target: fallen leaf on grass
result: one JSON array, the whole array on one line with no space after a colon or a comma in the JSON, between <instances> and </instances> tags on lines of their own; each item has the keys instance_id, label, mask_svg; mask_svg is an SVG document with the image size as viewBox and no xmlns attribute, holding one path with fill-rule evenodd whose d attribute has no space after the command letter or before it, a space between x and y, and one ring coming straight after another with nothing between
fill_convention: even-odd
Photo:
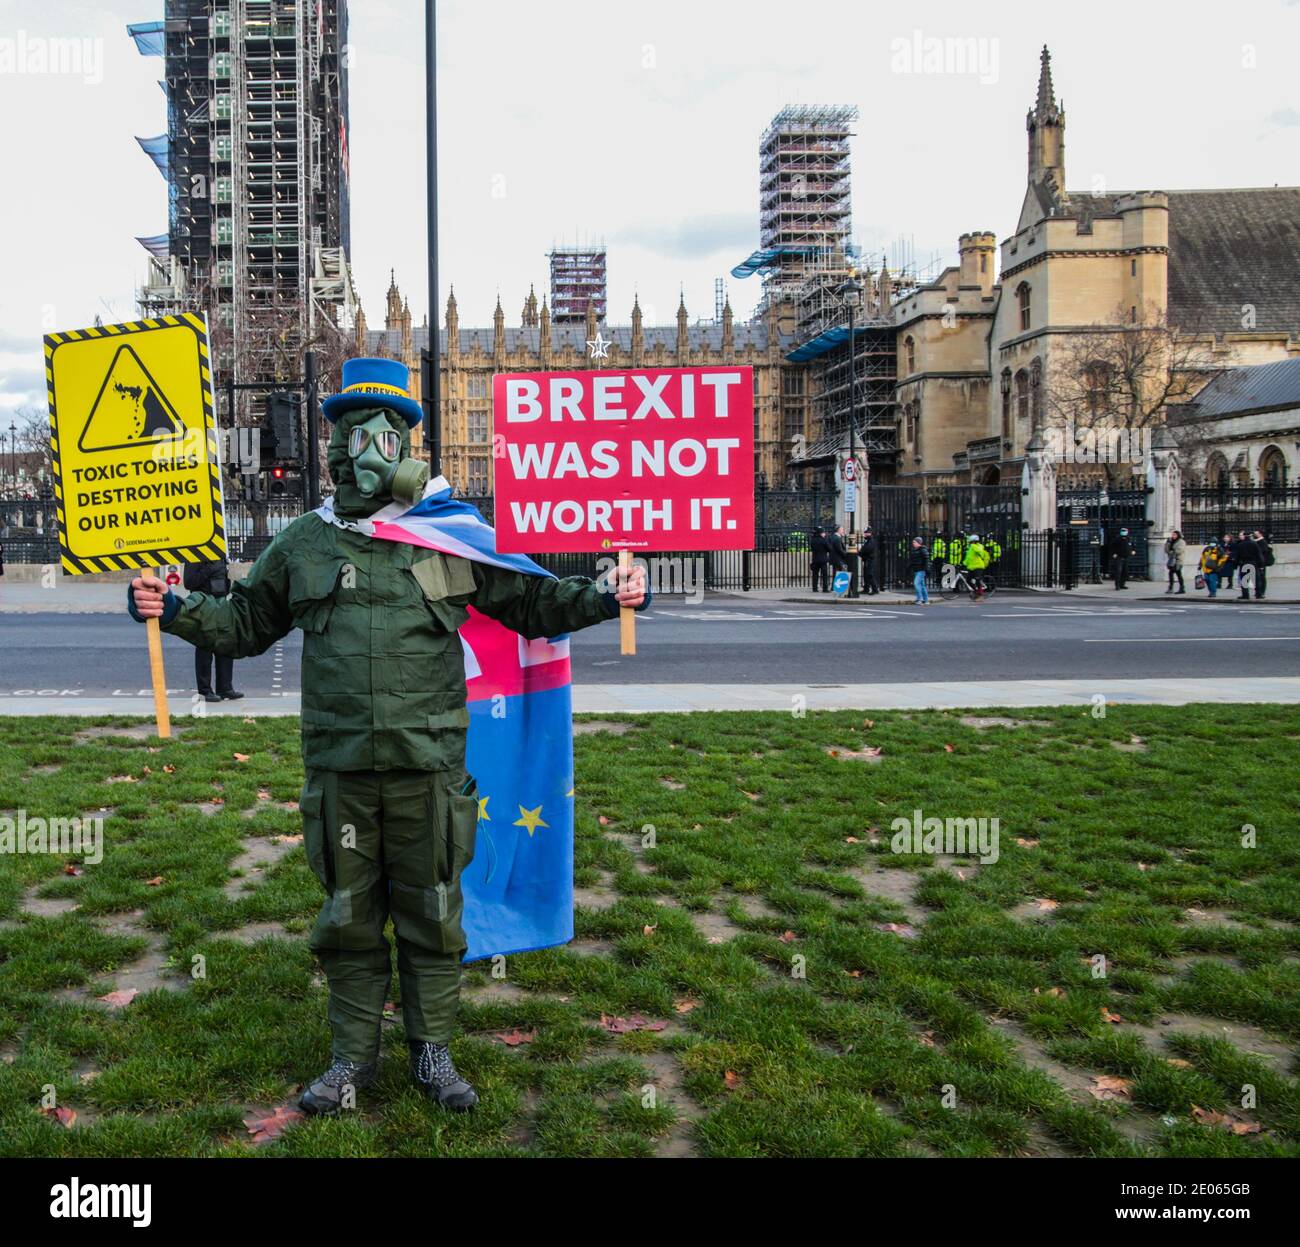
<instances>
[{"instance_id":1,"label":"fallen leaf on grass","mask_svg":"<svg viewBox=\"0 0 1300 1247\"><path fill-rule=\"evenodd\" d=\"M155 887L163 885L164 880L163 876L159 875L149 879L146 882L146 886Z\"/></svg>"},{"instance_id":2,"label":"fallen leaf on grass","mask_svg":"<svg viewBox=\"0 0 1300 1247\"><path fill-rule=\"evenodd\" d=\"M907 924L891 923L878 924L878 929L883 932L896 934L905 939L913 939L917 938L917 933L914 927Z\"/></svg>"},{"instance_id":3,"label":"fallen leaf on grass","mask_svg":"<svg viewBox=\"0 0 1300 1247\"><path fill-rule=\"evenodd\" d=\"M63 874L75 877L81 876L83 872L82 868L75 864L69 863L64 865Z\"/></svg>"},{"instance_id":4,"label":"fallen leaf on grass","mask_svg":"<svg viewBox=\"0 0 1300 1247\"><path fill-rule=\"evenodd\" d=\"M1189 1069L1193 1068L1192 1063L1186 1060L1178 1058L1165 1058L1165 1062L1172 1067L1182 1069Z\"/></svg>"},{"instance_id":5,"label":"fallen leaf on grass","mask_svg":"<svg viewBox=\"0 0 1300 1247\"><path fill-rule=\"evenodd\" d=\"M1054 910L1059 906L1059 902L1055 900L1046 898L1039 898L1035 900L1035 905L1038 910L1046 912Z\"/></svg>"},{"instance_id":6,"label":"fallen leaf on grass","mask_svg":"<svg viewBox=\"0 0 1300 1247\"><path fill-rule=\"evenodd\" d=\"M1103 1020L1112 1024L1119 1024L1123 1022L1122 1016L1112 1012L1105 1006L1100 1006L1100 1014Z\"/></svg>"},{"instance_id":7,"label":"fallen leaf on grass","mask_svg":"<svg viewBox=\"0 0 1300 1247\"><path fill-rule=\"evenodd\" d=\"M99 1002L106 1004L111 1008L123 1008L130 1004L138 994L138 989L131 988L111 992L97 998Z\"/></svg>"},{"instance_id":8,"label":"fallen leaf on grass","mask_svg":"<svg viewBox=\"0 0 1300 1247\"><path fill-rule=\"evenodd\" d=\"M1094 1098L1104 1101L1111 1100L1120 1100L1127 1101L1131 1100L1130 1092L1131 1080L1115 1076L1097 1076L1092 1079L1092 1085L1089 1089Z\"/></svg>"},{"instance_id":9,"label":"fallen leaf on grass","mask_svg":"<svg viewBox=\"0 0 1300 1247\"><path fill-rule=\"evenodd\" d=\"M304 1119L304 1115L301 1111L283 1106L279 1106L271 1112L255 1112L244 1118L243 1121L253 1144L259 1146L278 1138L286 1128Z\"/></svg>"},{"instance_id":10,"label":"fallen leaf on grass","mask_svg":"<svg viewBox=\"0 0 1300 1247\"><path fill-rule=\"evenodd\" d=\"M864 727L869 729L874 727L874 720L866 719L864 722Z\"/></svg>"},{"instance_id":11,"label":"fallen leaf on grass","mask_svg":"<svg viewBox=\"0 0 1300 1247\"><path fill-rule=\"evenodd\" d=\"M256 795L256 799L260 802L271 801L271 795L270 790L259 788Z\"/></svg>"},{"instance_id":12,"label":"fallen leaf on grass","mask_svg":"<svg viewBox=\"0 0 1300 1247\"><path fill-rule=\"evenodd\" d=\"M875 758L881 756L883 752L883 747L864 746L861 750L853 750L829 748L825 751L833 758L856 760Z\"/></svg>"},{"instance_id":13,"label":"fallen leaf on grass","mask_svg":"<svg viewBox=\"0 0 1300 1247\"><path fill-rule=\"evenodd\" d=\"M849 977L860 979L863 972L860 970L845 970L844 973Z\"/></svg>"},{"instance_id":14,"label":"fallen leaf on grass","mask_svg":"<svg viewBox=\"0 0 1300 1247\"><path fill-rule=\"evenodd\" d=\"M278 843L298 844L302 842L304 838L302 833L284 834L272 837L273 842Z\"/></svg>"},{"instance_id":15,"label":"fallen leaf on grass","mask_svg":"<svg viewBox=\"0 0 1300 1247\"><path fill-rule=\"evenodd\" d=\"M254 724L256 720L252 717L244 717L241 721L245 724Z\"/></svg>"},{"instance_id":16,"label":"fallen leaf on grass","mask_svg":"<svg viewBox=\"0 0 1300 1247\"><path fill-rule=\"evenodd\" d=\"M684 1014L689 1012L698 1007L699 1002L693 1000L683 999L674 1002L674 1010L679 1014Z\"/></svg>"},{"instance_id":17,"label":"fallen leaf on grass","mask_svg":"<svg viewBox=\"0 0 1300 1247\"><path fill-rule=\"evenodd\" d=\"M617 1016L612 1017L602 1014L600 1020L600 1026L611 1034L621 1034L639 1031L648 1031L655 1032L665 1030L667 1023L663 1021L651 1021L639 1014L634 1014L628 1017Z\"/></svg>"},{"instance_id":18,"label":"fallen leaf on grass","mask_svg":"<svg viewBox=\"0 0 1300 1247\"><path fill-rule=\"evenodd\" d=\"M37 1110L42 1114L58 1122L67 1129L71 1129L77 1118L77 1114L75 1110L65 1107L59 1106L57 1107L48 1107Z\"/></svg>"},{"instance_id":19,"label":"fallen leaf on grass","mask_svg":"<svg viewBox=\"0 0 1300 1247\"><path fill-rule=\"evenodd\" d=\"M657 924L647 924L643 926L643 935L648 936L652 935L657 929Z\"/></svg>"},{"instance_id":20,"label":"fallen leaf on grass","mask_svg":"<svg viewBox=\"0 0 1300 1247\"><path fill-rule=\"evenodd\" d=\"M856 844L861 842L858 837L851 836L845 837L845 842L851 844Z\"/></svg>"},{"instance_id":21,"label":"fallen leaf on grass","mask_svg":"<svg viewBox=\"0 0 1300 1247\"><path fill-rule=\"evenodd\" d=\"M760 800L760 796L758 793L745 790L741 790L743 794L752 801L756 801Z\"/></svg>"},{"instance_id":22,"label":"fallen leaf on grass","mask_svg":"<svg viewBox=\"0 0 1300 1247\"><path fill-rule=\"evenodd\" d=\"M175 765L169 763L163 766L163 772L170 774L175 773L176 769Z\"/></svg>"},{"instance_id":23,"label":"fallen leaf on grass","mask_svg":"<svg viewBox=\"0 0 1300 1247\"><path fill-rule=\"evenodd\" d=\"M927 1030L918 1036L919 1042L925 1046L935 1048L934 1034L932 1030Z\"/></svg>"},{"instance_id":24,"label":"fallen leaf on grass","mask_svg":"<svg viewBox=\"0 0 1300 1247\"><path fill-rule=\"evenodd\" d=\"M1055 998L1062 998L1066 996L1066 991L1057 985L1044 991L1038 988L1034 988L1034 994L1040 994Z\"/></svg>"},{"instance_id":25,"label":"fallen leaf on grass","mask_svg":"<svg viewBox=\"0 0 1300 1247\"><path fill-rule=\"evenodd\" d=\"M954 746L949 743L945 743L944 748L945 752L950 753L954 753Z\"/></svg>"},{"instance_id":26,"label":"fallen leaf on grass","mask_svg":"<svg viewBox=\"0 0 1300 1247\"><path fill-rule=\"evenodd\" d=\"M723 1077L724 1085L729 1089L736 1089L743 1081L742 1076L731 1070L726 1070Z\"/></svg>"},{"instance_id":27,"label":"fallen leaf on grass","mask_svg":"<svg viewBox=\"0 0 1300 1247\"><path fill-rule=\"evenodd\" d=\"M234 760L238 762L247 762L251 755L236 752L233 755Z\"/></svg>"},{"instance_id":28,"label":"fallen leaf on grass","mask_svg":"<svg viewBox=\"0 0 1300 1247\"><path fill-rule=\"evenodd\" d=\"M598 823L602 826L608 826L610 821L608 817L604 815L600 815L598 818Z\"/></svg>"},{"instance_id":29,"label":"fallen leaf on grass","mask_svg":"<svg viewBox=\"0 0 1300 1247\"><path fill-rule=\"evenodd\" d=\"M794 942L798 937L793 931L787 930L780 936L778 938L780 942L787 943Z\"/></svg>"},{"instance_id":30,"label":"fallen leaf on grass","mask_svg":"<svg viewBox=\"0 0 1300 1247\"><path fill-rule=\"evenodd\" d=\"M1019 846L1029 848L1038 847L1039 843L1038 839L1021 838L1017 838L1015 843Z\"/></svg>"},{"instance_id":31,"label":"fallen leaf on grass","mask_svg":"<svg viewBox=\"0 0 1300 1247\"><path fill-rule=\"evenodd\" d=\"M1216 1111L1203 1109L1193 1103L1191 1107L1191 1116L1202 1125L1226 1130L1235 1135L1259 1134L1262 1128L1259 1123Z\"/></svg>"},{"instance_id":32,"label":"fallen leaf on grass","mask_svg":"<svg viewBox=\"0 0 1300 1247\"><path fill-rule=\"evenodd\" d=\"M495 1032L493 1036L507 1046L513 1047L532 1042L535 1038L536 1030L524 1032L517 1029L507 1032Z\"/></svg>"},{"instance_id":33,"label":"fallen leaf on grass","mask_svg":"<svg viewBox=\"0 0 1300 1247\"><path fill-rule=\"evenodd\" d=\"M139 778L129 775L110 776L106 782L111 783L139 783Z\"/></svg>"},{"instance_id":34,"label":"fallen leaf on grass","mask_svg":"<svg viewBox=\"0 0 1300 1247\"><path fill-rule=\"evenodd\" d=\"M720 945L726 942L723 936L713 936L708 938L706 942L711 945Z\"/></svg>"}]
</instances>

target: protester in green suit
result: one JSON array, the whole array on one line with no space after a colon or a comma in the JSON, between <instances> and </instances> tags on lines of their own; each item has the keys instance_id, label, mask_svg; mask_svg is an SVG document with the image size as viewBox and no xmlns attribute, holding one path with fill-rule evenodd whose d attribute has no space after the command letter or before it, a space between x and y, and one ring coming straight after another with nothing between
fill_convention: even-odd
<instances>
[{"instance_id":1,"label":"protester in green suit","mask_svg":"<svg viewBox=\"0 0 1300 1247\"><path fill-rule=\"evenodd\" d=\"M641 568L604 590L586 578L555 579L526 575L403 543L376 540L352 526L394 500L415 502L428 474L410 455L410 430L422 415L418 404L394 394L396 375L376 389L349 382L324 406L333 424L327 459L335 486L333 523L314 513L301 517L278 535L227 599L193 592L181 602L152 575L133 580L129 604L135 618L159 617L163 629L215 654L238 658L260 654L295 627L303 631L302 746L307 778L300 801L308 860L328 896L309 939L329 982L332 1063L301 1097L305 1110L329 1114L349 1106L376 1077L382 1012L391 979L390 949L383 930L390 915L396 936L403 1016L414 1078L430 1097L449 1109L466 1110L478 1103L475 1091L455 1069L448 1048L456 1012L463 952L461 874L473 856L478 804L474 780L465 771L466 705L464 655L457 632L471 606L527 637L554 636L616 617L620 604L641 608L649 601Z\"/></svg>"}]
</instances>

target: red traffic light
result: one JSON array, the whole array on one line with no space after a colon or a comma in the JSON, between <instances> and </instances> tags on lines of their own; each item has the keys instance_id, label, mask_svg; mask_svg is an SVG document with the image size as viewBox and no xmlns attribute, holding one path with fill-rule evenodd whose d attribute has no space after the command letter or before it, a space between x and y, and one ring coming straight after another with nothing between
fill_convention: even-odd
<instances>
[{"instance_id":1,"label":"red traffic light","mask_svg":"<svg viewBox=\"0 0 1300 1247\"><path fill-rule=\"evenodd\" d=\"M276 480L282 480L285 475L285 469L280 466L272 467L272 477Z\"/></svg>"}]
</instances>

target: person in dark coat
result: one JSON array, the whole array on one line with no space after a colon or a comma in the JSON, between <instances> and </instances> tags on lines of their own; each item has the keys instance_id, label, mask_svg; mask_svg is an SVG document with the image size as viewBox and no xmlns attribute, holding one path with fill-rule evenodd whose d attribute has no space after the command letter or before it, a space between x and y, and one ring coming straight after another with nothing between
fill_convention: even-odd
<instances>
[{"instance_id":1,"label":"person in dark coat","mask_svg":"<svg viewBox=\"0 0 1300 1247\"><path fill-rule=\"evenodd\" d=\"M866 528L863 533L859 553L863 590L868 595L875 595L881 591L877 576L878 544L871 528Z\"/></svg>"},{"instance_id":2,"label":"person in dark coat","mask_svg":"<svg viewBox=\"0 0 1300 1247\"><path fill-rule=\"evenodd\" d=\"M1134 555L1135 550L1127 528L1121 528L1109 545L1110 567L1114 580L1114 589L1119 590L1126 589L1130 558Z\"/></svg>"},{"instance_id":3,"label":"person in dark coat","mask_svg":"<svg viewBox=\"0 0 1300 1247\"><path fill-rule=\"evenodd\" d=\"M1238 534L1234 547L1238 568L1238 583L1240 590L1239 600L1249 600L1251 583L1253 583L1257 601L1263 597L1264 558L1258 541L1252 536L1243 532Z\"/></svg>"},{"instance_id":4,"label":"person in dark coat","mask_svg":"<svg viewBox=\"0 0 1300 1247\"><path fill-rule=\"evenodd\" d=\"M1267 568L1273 564L1275 560L1270 544L1262 531L1256 530L1253 535L1253 539L1260 556L1260 561L1255 573L1255 597L1257 601L1264 599L1267 586Z\"/></svg>"},{"instance_id":5,"label":"person in dark coat","mask_svg":"<svg viewBox=\"0 0 1300 1247\"><path fill-rule=\"evenodd\" d=\"M208 702L242 699L244 694L233 689L233 658L214 655L211 651L195 648L195 674L197 691ZM229 595L231 585L228 567L225 559L184 565L183 585L188 592L201 592L216 598L223 598ZM212 684L212 668L215 657L216 669L216 690Z\"/></svg>"},{"instance_id":6,"label":"person in dark coat","mask_svg":"<svg viewBox=\"0 0 1300 1247\"><path fill-rule=\"evenodd\" d=\"M812 579L812 588L814 592L823 591L829 592L831 587L829 567L830 551L825 531L822 527L813 530L810 542Z\"/></svg>"},{"instance_id":7,"label":"person in dark coat","mask_svg":"<svg viewBox=\"0 0 1300 1247\"><path fill-rule=\"evenodd\" d=\"M828 539L831 564L836 572L849 570L849 558L844 538L845 534L844 528L841 524Z\"/></svg>"}]
</instances>

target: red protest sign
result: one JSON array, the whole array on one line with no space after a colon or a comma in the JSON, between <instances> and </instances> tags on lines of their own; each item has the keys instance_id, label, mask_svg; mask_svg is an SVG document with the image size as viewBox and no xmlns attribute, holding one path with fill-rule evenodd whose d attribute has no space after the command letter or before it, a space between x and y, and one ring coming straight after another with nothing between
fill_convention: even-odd
<instances>
[{"instance_id":1,"label":"red protest sign","mask_svg":"<svg viewBox=\"0 0 1300 1247\"><path fill-rule=\"evenodd\" d=\"M749 366L500 374L493 378L495 530L501 552L749 549L754 541L753 378Z\"/></svg>"}]
</instances>

